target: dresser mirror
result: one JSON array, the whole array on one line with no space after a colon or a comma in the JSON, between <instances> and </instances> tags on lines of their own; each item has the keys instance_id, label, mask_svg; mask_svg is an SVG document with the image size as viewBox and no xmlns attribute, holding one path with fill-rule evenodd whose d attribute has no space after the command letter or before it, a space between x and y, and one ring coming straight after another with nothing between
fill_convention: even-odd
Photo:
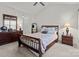
<instances>
[{"instance_id":1,"label":"dresser mirror","mask_svg":"<svg viewBox=\"0 0 79 59\"><path fill-rule=\"evenodd\" d=\"M37 31L37 23L32 23L32 28L31 33L36 33Z\"/></svg>"}]
</instances>

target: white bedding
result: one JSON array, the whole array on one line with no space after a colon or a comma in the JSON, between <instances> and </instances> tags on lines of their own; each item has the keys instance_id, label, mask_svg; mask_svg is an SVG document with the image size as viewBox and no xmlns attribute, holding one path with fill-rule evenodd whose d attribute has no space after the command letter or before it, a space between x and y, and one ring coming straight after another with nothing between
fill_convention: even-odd
<instances>
[{"instance_id":1,"label":"white bedding","mask_svg":"<svg viewBox=\"0 0 79 59\"><path fill-rule=\"evenodd\" d=\"M56 33L52 34L43 34L39 32L38 33L28 34L24 34L27 36L35 37L36 38L40 38L41 40L41 47L42 53L44 53L47 46L48 45L52 42L57 39L57 34Z\"/></svg>"}]
</instances>

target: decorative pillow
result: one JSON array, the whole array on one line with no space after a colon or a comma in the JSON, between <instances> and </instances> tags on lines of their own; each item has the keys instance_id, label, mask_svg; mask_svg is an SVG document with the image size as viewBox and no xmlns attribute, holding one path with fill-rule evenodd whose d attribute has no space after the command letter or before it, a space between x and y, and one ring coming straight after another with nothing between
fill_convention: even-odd
<instances>
[{"instance_id":1,"label":"decorative pillow","mask_svg":"<svg viewBox=\"0 0 79 59\"><path fill-rule=\"evenodd\" d=\"M47 34L47 31L42 31L43 34Z\"/></svg>"},{"instance_id":2,"label":"decorative pillow","mask_svg":"<svg viewBox=\"0 0 79 59\"><path fill-rule=\"evenodd\" d=\"M41 29L41 33L46 34L47 34L48 31L46 27L44 27Z\"/></svg>"}]
</instances>

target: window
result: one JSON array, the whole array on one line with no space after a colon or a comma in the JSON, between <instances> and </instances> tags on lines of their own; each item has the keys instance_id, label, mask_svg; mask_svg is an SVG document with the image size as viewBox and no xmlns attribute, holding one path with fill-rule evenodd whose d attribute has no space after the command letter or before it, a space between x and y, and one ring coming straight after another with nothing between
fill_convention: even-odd
<instances>
[{"instance_id":1,"label":"window","mask_svg":"<svg viewBox=\"0 0 79 59\"><path fill-rule=\"evenodd\" d=\"M17 30L17 16L15 16L3 14L3 25L7 27L9 29Z\"/></svg>"}]
</instances>

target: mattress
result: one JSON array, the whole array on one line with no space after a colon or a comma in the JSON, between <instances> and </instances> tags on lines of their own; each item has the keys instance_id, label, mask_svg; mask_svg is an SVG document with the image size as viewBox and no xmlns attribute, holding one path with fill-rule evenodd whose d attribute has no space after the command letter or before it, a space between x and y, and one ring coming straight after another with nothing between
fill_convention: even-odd
<instances>
[{"instance_id":1,"label":"mattress","mask_svg":"<svg viewBox=\"0 0 79 59\"><path fill-rule=\"evenodd\" d=\"M42 53L44 53L47 46L52 42L57 39L57 34L56 33L50 34L43 34L39 32L39 33L28 34L24 34L24 35L32 37L39 38L41 42L41 47ZM27 44L26 40L23 39L22 41L22 39L20 40Z\"/></svg>"}]
</instances>

